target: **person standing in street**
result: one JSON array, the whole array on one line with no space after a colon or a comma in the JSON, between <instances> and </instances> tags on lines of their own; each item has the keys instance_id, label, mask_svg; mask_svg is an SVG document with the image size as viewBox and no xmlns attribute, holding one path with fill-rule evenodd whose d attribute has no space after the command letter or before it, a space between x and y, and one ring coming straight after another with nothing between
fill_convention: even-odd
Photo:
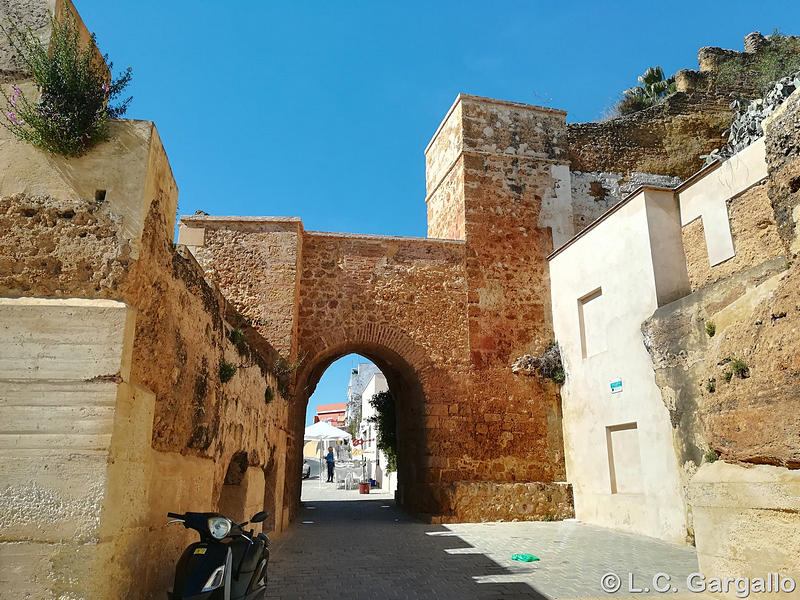
<instances>
[{"instance_id":1,"label":"person standing in street","mask_svg":"<svg viewBox=\"0 0 800 600\"><path fill-rule=\"evenodd\" d=\"M333 447L329 447L328 452L325 458L327 465L327 471L328 477L327 482L334 482L334 472L335 462L333 450Z\"/></svg>"}]
</instances>

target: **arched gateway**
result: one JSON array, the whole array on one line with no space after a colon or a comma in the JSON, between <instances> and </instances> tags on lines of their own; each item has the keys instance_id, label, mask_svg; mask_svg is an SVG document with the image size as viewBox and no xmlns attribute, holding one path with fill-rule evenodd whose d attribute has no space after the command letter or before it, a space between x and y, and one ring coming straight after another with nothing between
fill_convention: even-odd
<instances>
[{"instance_id":1,"label":"arched gateway","mask_svg":"<svg viewBox=\"0 0 800 600\"><path fill-rule=\"evenodd\" d=\"M520 354L541 352L552 339L546 259L555 239L566 240L572 233L564 112L549 109L460 95L426 150L427 176L428 239L305 231L299 218L191 216L181 219L179 242L187 245L226 297L283 356L292 374L287 489L290 501L299 498L299 478L303 427L307 401L324 369L337 358L354 351L372 359L383 371L398 402L399 500L413 511L441 521L564 516L571 511L571 492L565 480L559 395L554 383L511 374L510 362Z\"/></svg>"}]
</instances>

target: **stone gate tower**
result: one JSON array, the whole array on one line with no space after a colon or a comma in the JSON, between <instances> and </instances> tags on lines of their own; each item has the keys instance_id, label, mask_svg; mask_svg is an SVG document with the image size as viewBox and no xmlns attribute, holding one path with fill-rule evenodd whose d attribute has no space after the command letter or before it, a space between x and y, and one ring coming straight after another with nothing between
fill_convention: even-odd
<instances>
[{"instance_id":1,"label":"stone gate tower","mask_svg":"<svg viewBox=\"0 0 800 600\"><path fill-rule=\"evenodd\" d=\"M552 339L546 256L572 233L564 112L464 95L459 96L426 150L429 238L360 235L306 231L299 219L183 216L179 241L188 246L224 294L293 367L291 429L288 433L289 473L299 469L306 404L324 370L334 360L353 351L368 357L382 370L397 401L399 500L413 511L443 521L571 516L571 492L565 481L560 402L556 383L512 374L509 364L524 353L541 353ZM287 478L291 499L299 497L299 486Z\"/></svg>"},{"instance_id":2,"label":"stone gate tower","mask_svg":"<svg viewBox=\"0 0 800 600\"><path fill-rule=\"evenodd\" d=\"M460 94L426 149L426 172L428 237L465 240L467 246L466 263L468 286L470 360L475 368L506 367L511 356L539 349L552 339L546 257L553 249L553 242L561 244L572 236L571 206L565 111Z\"/></svg>"}]
</instances>

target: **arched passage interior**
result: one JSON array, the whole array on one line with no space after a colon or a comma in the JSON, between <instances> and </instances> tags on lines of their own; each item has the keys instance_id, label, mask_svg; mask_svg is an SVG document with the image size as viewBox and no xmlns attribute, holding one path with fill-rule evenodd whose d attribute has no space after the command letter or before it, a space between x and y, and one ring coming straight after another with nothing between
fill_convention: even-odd
<instances>
[{"instance_id":1,"label":"arched passage interior","mask_svg":"<svg viewBox=\"0 0 800 600\"><path fill-rule=\"evenodd\" d=\"M296 424L298 431L305 428L308 403L324 373L337 360L350 355L359 355L376 365L385 377L390 391L394 397L396 410L396 423L398 442L397 463L398 499L401 504L413 510L418 503L414 497L419 467L423 458L421 450L425 447L424 430L421 426L424 416L423 406L424 398L419 375L403 357L388 348L372 344L349 344L329 349L315 358L298 374L295 398L302 421ZM298 446L293 453L297 458L296 473L300 473L302 457L302 432L295 442ZM344 378L340 394L330 402L345 401L348 381ZM299 485L294 501L299 501Z\"/></svg>"}]
</instances>

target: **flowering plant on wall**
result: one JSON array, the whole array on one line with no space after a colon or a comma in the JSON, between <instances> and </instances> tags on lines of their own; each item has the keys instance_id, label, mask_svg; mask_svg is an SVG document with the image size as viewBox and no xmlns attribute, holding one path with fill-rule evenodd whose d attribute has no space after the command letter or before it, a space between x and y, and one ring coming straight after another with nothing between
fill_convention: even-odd
<instances>
[{"instance_id":1,"label":"flowering plant on wall","mask_svg":"<svg viewBox=\"0 0 800 600\"><path fill-rule=\"evenodd\" d=\"M19 86L12 86L10 90L1 89L6 101L0 122L18 138L52 153L68 156L80 156L100 141L108 139L108 121L124 115L132 97L115 104L110 103L122 93L131 80L131 68L116 78L108 76L114 64L108 62L107 54L101 58L96 51L94 34L86 47L81 47L78 25L65 6L65 18L58 21L53 17L51 21L52 30L50 49L43 44L30 28L22 28L10 19L0 28L13 48L20 66L30 73L39 93L38 99L28 98Z\"/></svg>"}]
</instances>

